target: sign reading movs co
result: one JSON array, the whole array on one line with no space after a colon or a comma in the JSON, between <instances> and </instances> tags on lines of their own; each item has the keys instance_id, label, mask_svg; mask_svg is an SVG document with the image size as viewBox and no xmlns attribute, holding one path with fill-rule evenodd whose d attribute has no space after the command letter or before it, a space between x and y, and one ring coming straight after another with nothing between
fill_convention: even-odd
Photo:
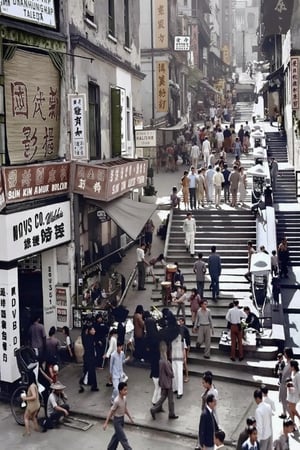
<instances>
[{"instance_id":1,"label":"sign reading movs co","mask_svg":"<svg viewBox=\"0 0 300 450\"><path fill-rule=\"evenodd\" d=\"M26 21L33 22L36 24L41 25L52 27L56 27L54 4L54 0L36 0L32 1L20 0L0 0L0 9L1 15L4 15L18 19Z\"/></svg>"},{"instance_id":2,"label":"sign reading movs co","mask_svg":"<svg viewBox=\"0 0 300 450\"><path fill-rule=\"evenodd\" d=\"M7 215L0 215L0 228L5 234L5 239L0 239L0 259L3 261L11 261L18 258L27 256L67 242L71 240L70 221L70 202L68 201Z\"/></svg>"},{"instance_id":3,"label":"sign reading movs co","mask_svg":"<svg viewBox=\"0 0 300 450\"><path fill-rule=\"evenodd\" d=\"M69 192L70 168L70 162L64 162L62 163L58 163L34 165L29 165L18 167L13 167L11 166L2 168L3 179L6 202L7 204L17 202L56 195L65 194ZM0 209L1 207L1 193L0 195Z\"/></svg>"},{"instance_id":4,"label":"sign reading movs co","mask_svg":"<svg viewBox=\"0 0 300 450\"><path fill-rule=\"evenodd\" d=\"M122 195L132 189L146 185L148 161L143 159L137 160L119 159L98 165L93 165L81 163L76 163L75 169L74 184L72 191L76 193L81 194L89 198L105 201L109 201Z\"/></svg>"},{"instance_id":5,"label":"sign reading movs co","mask_svg":"<svg viewBox=\"0 0 300 450\"><path fill-rule=\"evenodd\" d=\"M49 56L17 49L11 59L4 61L5 97L7 146L11 164L20 164L36 162L54 159L58 157L60 121L60 77Z\"/></svg>"}]
</instances>

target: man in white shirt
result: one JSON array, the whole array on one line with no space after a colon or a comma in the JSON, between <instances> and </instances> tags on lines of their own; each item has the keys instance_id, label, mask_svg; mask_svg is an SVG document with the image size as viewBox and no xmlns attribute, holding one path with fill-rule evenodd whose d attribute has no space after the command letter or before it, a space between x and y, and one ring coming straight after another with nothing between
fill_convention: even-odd
<instances>
[{"instance_id":1,"label":"man in white shirt","mask_svg":"<svg viewBox=\"0 0 300 450\"><path fill-rule=\"evenodd\" d=\"M190 253L192 257L193 257L195 253L194 245L196 229L196 224L195 220L192 216L192 213L188 212L190 213L187 213L187 216L183 223L183 230L185 234L185 242L186 250L191 252Z\"/></svg>"},{"instance_id":2,"label":"man in white shirt","mask_svg":"<svg viewBox=\"0 0 300 450\"><path fill-rule=\"evenodd\" d=\"M236 342L238 343L239 359L241 362L243 359L243 350L242 337L241 320L247 317L243 310L239 309L239 302L240 301L236 300L233 302L234 306L226 313L226 320L230 323L231 337L231 360L235 362L236 346Z\"/></svg>"},{"instance_id":3,"label":"man in white shirt","mask_svg":"<svg viewBox=\"0 0 300 450\"><path fill-rule=\"evenodd\" d=\"M216 171L213 177L213 183L215 191L215 204L216 208L219 208L220 204L220 200L221 196L222 184L225 182L224 177L221 171L220 172L220 167L218 167L217 166Z\"/></svg>"},{"instance_id":4,"label":"man in white shirt","mask_svg":"<svg viewBox=\"0 0 300 450\"><path fill-rule=\"evenodd\" d=\"M190 156L191 156L192 164L195 168L196 169L197 169L199 160L200 158L200 149L199 147L196 143L192 145Z\"/></svg>"},{"instance_id":5,"label":"man in white shirt","mask_svg":"<svg viewBox=\"0 0 300 450\"><path fill-rule=\"evenodd\" d=\"M193 165L191 168L191 172L188 176L189 180L189 192L190 208L192 209L196 209L196 191L198 182L198 178L195 172L195 169Z\"/></svg>"},{"instance_id":6,"label":"man in white shirt","mask_svg":"<svg viewBox=\"0 0 300 450\"><path fill-rule=\"evenodd\" d=\"M205 175L206 185L206 191L207 203L211 203L213 202L214 192L214 184L213 180L215 173L215 169L213 169L211 165L209 165Z\"/></svg>"},{"instance_id":7,"label":"man in white shirt","mask_svg":"<svg viewBox=\"0 0 300 450\"><path fill-rule=\"evenodd\" d=\"M254 391L254 399L257 405L258 405L255 412L256 424L258 435L258 441L260 445L260 450L273 450L273 441L272 418L272 411L270 405L263 401L263 395L261 390L258 389Z\"/></svg>"},{"instance_id":8,"label":"man in white shirt","mask_svg":"<svg viewBox=\"0 0 300 450\"><path fill-rule=\"evenodd\" d=\"M207 136L206 135L202 144L202 149L204 165L206 167L208 166L210 151L211 153L211 146L210 141L209 141Z\"/></svg>"},{"instance_id":9,"label":"man in white shirt","mask_svg":"<svg viewBox=\"0 0 300 450\"><path fill-rule=\"evenodd\" d=\"M145 269L145 265L149 265L149 264L145 259L145 250L146 246L144 242L137 248L136 253L137 259L138 279L138 290L145 290L144 283L145 285L145 277L146 273Z\"/></svg>"}]
</instances>

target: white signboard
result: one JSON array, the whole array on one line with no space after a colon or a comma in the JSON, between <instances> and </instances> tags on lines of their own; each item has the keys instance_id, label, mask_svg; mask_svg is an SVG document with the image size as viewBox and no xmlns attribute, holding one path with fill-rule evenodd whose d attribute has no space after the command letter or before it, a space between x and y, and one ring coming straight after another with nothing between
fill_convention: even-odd
<instances>
[{"instance_id":1,"label":"white signboard","mask_svg":"<svg viewBox=\"0 0 300 450\"><path fill-rule=\"evenodd\" d=\"M78 95L69 95L70 120L71 126L71 136L72 146L71 159L75 160L88 159L87 151L86 138L86 99L85 94L80 94Z\"/></svg>"},{"instance_id":2,"label":"white signboard","mask_svg":"<svg viewBox=\"0 0 300 450\"><path fill-rule=\"evenodd\" d=\"M156 130L137 130L135 134L136 140L136 147L156 147Z\"/></svg>"},{"instance_id":3,"label":"white signboard","mask_svg":"<svg viewBox=\"0 0 300 450\"><path fill-rule=\"evenodd\" d=\"M174 41L174 50L177 51L190 51L190 36L175 36Z\"/></svg>"},{"instance_id":4,"label":"white signboard","mask_svg":"<svg viewBox=\"0 0 300 450\"><path fill-rule=\"evenodd\" d=\"M54 4L54 0L40 0L28 1L6 0L0 0L0 11L1 15L5 15L11 17L25 21L32 22L39 25L47 26L55 28L56 27L55 14Z\"/></svg>"},{"instance_id":5,"label":"white signboard","mask_svg":"<svg viewBox=\"0 0 300 450\"><path fill-rule=\"evenodd\" d=\"M0 215L0 229L5 235L5 239L0 239L0 260L5 261L10 261L21 257L25 257L52 247L60 245L71 240L70 219L70 201L64 202L24 211L8 215Z\"/></svg>"},{"instance_id":6,"label":"white signboard","mask_svg":"<svg viewBox=\"0 0 300 450\"><path fill-rule=\"evenodd\" d=\"M9 270L0 270L0 312L1 316L0 329L0 369L1 381L12 383L20 377L14 352L20 347L19 320L19 308L18 285L18 270L16 267Z\"/></svg>"}]
</instances>

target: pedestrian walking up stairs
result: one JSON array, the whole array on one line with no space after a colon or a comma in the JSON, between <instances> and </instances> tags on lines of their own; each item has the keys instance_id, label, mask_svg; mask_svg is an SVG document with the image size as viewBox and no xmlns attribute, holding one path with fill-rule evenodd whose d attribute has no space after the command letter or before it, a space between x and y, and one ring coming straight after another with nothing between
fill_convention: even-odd
<instances>
[{"instance_id":1,"label":"pedestrian walking up stairs","mask_svg":"<svg viewBox=\"0 0 300 450\"><path fill-rule=\"evenodd\" d=\"M212 338L211 353L210 359L204 359L203 349L196 349L196 336L192 334L192 327L190 309L186 306L187 318L186 322L192 336L192 343L188 361L190 373L201 376L205 370L211 370L215 378L234 382L257 385L262 382L272 387L276 386L278 380L273 377L273 368L277 350L276 344L272 339L268 330L264 336L262 342L263 346L251 351L246 352L244 361L238 362L232 362L229 357L229 347L227 352L219 348L220 337L227 328L227 323L225 317L230 303L238 298L241 306L251 305L249 285L244 276L247 271L247 241L252 240L255 244L256 230L255 219L248 209L217 209L208 206L199 210L194 210L192 215L196 218L197 228L195 243L195 254L202 252L204 261L207 261L212 244L216 246L222 261L222 273L220 279L220 298L214 303L209 288L210 283L208 273L206 278L204 298L208 300L214 327L214 334ZM189 291L196 286L193 265L196 259L191 257L186 251L182 226L186 213L182 210L175 210L172 219L166 260L170 263L177 262L184 276L184 283ZM153 289L152 298L155 306L162 308L162 294L159 288ZM163 280L164 274L162 269L158 274ZM176 313L176 306L170 306L172 311Z\"/></svg>"}]
</instances>

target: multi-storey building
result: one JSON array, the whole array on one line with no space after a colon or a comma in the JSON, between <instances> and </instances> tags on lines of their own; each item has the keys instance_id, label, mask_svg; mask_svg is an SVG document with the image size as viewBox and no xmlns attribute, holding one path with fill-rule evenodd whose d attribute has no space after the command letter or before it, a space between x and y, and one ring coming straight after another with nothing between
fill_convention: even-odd
<instances>
[{"instance_id":1,"label":"multi-storey building","mask_svg":"<svg viewBox=\"0 0 300 450\"><path fill-rule=\"evenodd\" d=\"M1 2L0 13L1 40L0 45L1 95L0 120L0 229L4 237L0 243L0 288L1 328L0 365L1 381L12 382L19 377L13 351L24 342L30 321L34 315L41 315L47 330L52 326L72 325L72 306L81 295L84 284L87 288L96 280L101 281L114 257L126 243L126 233L134 239L145 222L144 213L139 211L134 233L122 218L121 208L115 203L132 189L145 183L148 162L134 159L134 118L141 113L141 82L144 76L140 70L139 4L133 0L75 0L71 2L55 0L37 0L21 7L14 2ZM132 206L131 199L125 198L127 209Z\"/></svg>"}]
</instances>

